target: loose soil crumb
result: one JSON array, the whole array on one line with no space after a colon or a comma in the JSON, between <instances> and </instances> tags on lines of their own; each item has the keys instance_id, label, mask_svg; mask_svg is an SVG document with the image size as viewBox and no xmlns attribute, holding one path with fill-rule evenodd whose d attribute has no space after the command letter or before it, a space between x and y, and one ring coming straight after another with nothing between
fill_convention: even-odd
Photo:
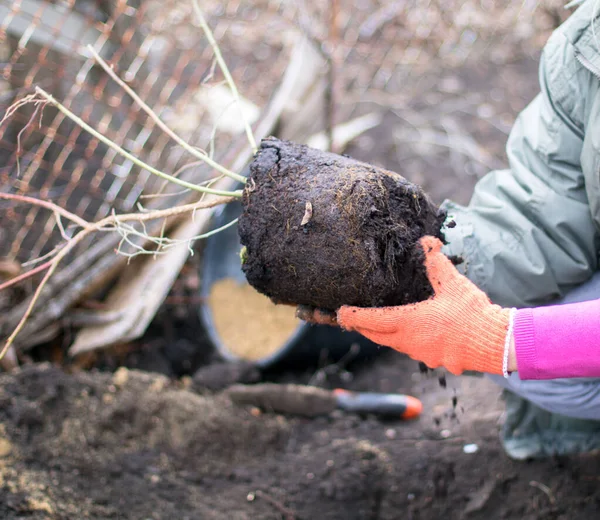
<instances>
[{"instance_id":1,"label":"loose soil crumb","mask_svg":"<svg viewBox=\"0 0 600 520\"><path fill-rule=\"evenodd\" d=\"M295 316L295 307L274 304L265 296L259 293L247 283L240 283L231 278L225 278L216 282L211 289L209 296L209 306L211 310L216 330L223 342L232 353L240 358L250 361L256 361L271 355L287 341L298 327L300 322Z\"/></svg>"}]
</instances>

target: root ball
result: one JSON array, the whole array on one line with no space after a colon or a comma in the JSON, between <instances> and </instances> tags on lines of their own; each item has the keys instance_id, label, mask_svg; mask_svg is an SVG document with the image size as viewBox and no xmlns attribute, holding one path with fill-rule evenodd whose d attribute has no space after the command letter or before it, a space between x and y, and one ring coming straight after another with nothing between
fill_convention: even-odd
<instances>
[{"instance_id":1,"label":"root ball","mask_svg":"<svg viewBox=\"0 0 600 520\"><path fill-rule=\"evenodd\" d=\"M332 310L344 305L371 307L408 304L426 299L433 293L423 265L423 253L417 243L423 235L432 235L442 238L440 228L445 216L430 200L421 188L397 174L345 157L273 138L264 139L250 169L251 175L243 196L243 213L239 221L240 239L246 249L243 269L250 284L277 303L296 303Z\"/></svg>"}]
</instances>

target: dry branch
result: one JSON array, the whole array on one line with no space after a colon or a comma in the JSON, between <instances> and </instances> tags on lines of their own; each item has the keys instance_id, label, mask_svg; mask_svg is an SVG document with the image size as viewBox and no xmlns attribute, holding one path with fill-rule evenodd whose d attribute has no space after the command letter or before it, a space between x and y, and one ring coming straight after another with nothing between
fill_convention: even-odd
<instances>
[{"instance_id":1,"label":"dry branch","mask_svg":"<svg viewBox=\"0 0 600 520\"><path fill-rule=\"evenodd\" d=\"M230 202L234 198L218 198L180 206L163 210L158 210L145 213L137 213L118 215L112 215L104 218L95 223L90 223L81 219L52 203L27 196L25 202L63 214L66 218L75 217L77 223L82 229L71 238L49 263L46 273L37 287L21 319L6 341L0 353L0 361L4 357L28 319L46 284L62 260L84 239L92 233L99 231L113 230L123 223L135 221L141 223L147 221L177 216L195 211L199 209L206 209ZM2 198L17 201L24 201L21 195L1 194Z\"/></svg>"},{"instance_id":2,"label":"dry branch","mask_svg":"<svg viewBox=\"0 0 600 520\"><path fill-rule=\"evenodd\" d=\"M136 157L102 134L89 125L59 102L50 94L41 88L37 86L35 90L40 97L32 100L35 104L46 102L53 105L66 116L89 133L122 156L129 160L141 168L157 176L184 187L192 190L210 194L228 197L241 197L241 191L230 192L212 189L185 181L161 171L155 168Z\"/></svg>"},{"instance_id":3,"label":"dry branch","mask_svg":"<svg viewBox=\"0 0 600 520\"><path fill-rule=\"evenodd\" d=\"M253 135L252 130L242 107L239 93L236 85L222 56L219 45L216 41L212 32L205 19L199 4L198 0L192 0L193 7L197 20L214 52L216 60L224 75L235 101L238 105L241 117L244 124L247 137L253 152L256 153L258 149L256 141Z\"/></svg>"},{"instance_id":4,"label":"dry branch","mask_svg":"<svg viewBox=\"0 0 600 520\"><path fill-rule=\"evenodd\" d=\"M191 146L184 140L169 128L151 108L114 72L113 68L106 63L90 44L88 49L99 64L111 78L131 96L134 100L155 123L159 128L175 141L183 148L192 155L216 170L222 174L232 178L242 183L247 182L245 177L229 170L216 162L207 154Z\"/></svg>"}]
</instances>

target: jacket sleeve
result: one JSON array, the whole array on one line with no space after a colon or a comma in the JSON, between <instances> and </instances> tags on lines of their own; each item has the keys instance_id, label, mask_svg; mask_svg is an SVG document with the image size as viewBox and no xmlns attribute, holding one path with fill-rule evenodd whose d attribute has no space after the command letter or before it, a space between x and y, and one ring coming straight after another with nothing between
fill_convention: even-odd
<instances>
[{"instance_id":1,"label":"jacket sleeve","mask_svg":"<svg viewBox=\"0 0 600 520\"><path fill-rule=\"evenodd\" d=\"M444 253L461 257L465 260L459 269L500 305L522 307L543 304L561 296L571 288L584 282L597 270L599 238L589 205L581 162L582 147L585 135L585 95L589 94L590 82L599 81L577 62L572 48L557 35L552 37L544 51L540 66L541 92L519 116L510 135L507 146L509 169L491 172L478 182L469 205L465 207L447 201L443 204L448 212L448 220L456 223L456 227L444 229L447 242Z\"/></svg>"}]
</instances>

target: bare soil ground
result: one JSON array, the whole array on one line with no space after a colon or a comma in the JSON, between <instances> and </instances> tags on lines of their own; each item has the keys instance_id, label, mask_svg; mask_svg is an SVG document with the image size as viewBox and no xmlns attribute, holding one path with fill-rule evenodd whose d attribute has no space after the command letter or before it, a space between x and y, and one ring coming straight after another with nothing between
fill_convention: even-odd
<instances>
[{"instance_id":1,"label":"bare soil ground","mask_svg":"<svg viewBox=\"0 0 600 520\"><path fill-rule=\"evenodd\" d=\"M71 375L48 365L37 365L0 378L0 514L3 519L186 519L430 519L491 518L554 519L595 518L600 504L598 489L600 457L592 455L524 463L511 462L502 452L496 431L501 411L498 391L486 378L449 378L447 389L440 388L436 376L420 374L414 362L389 353L371 365L358 370L351 387L359 389L407 391L424 399L425 414L414 422L387 422L340 413L314 419L286 417L233 406L219 394L198 394L162 376L122 369L115 373L83 372ZM464 453L464 445L477 444L476 453ZM452 396L458 395L458 405L452 406Z\"/></svg>"}]
</instances>

